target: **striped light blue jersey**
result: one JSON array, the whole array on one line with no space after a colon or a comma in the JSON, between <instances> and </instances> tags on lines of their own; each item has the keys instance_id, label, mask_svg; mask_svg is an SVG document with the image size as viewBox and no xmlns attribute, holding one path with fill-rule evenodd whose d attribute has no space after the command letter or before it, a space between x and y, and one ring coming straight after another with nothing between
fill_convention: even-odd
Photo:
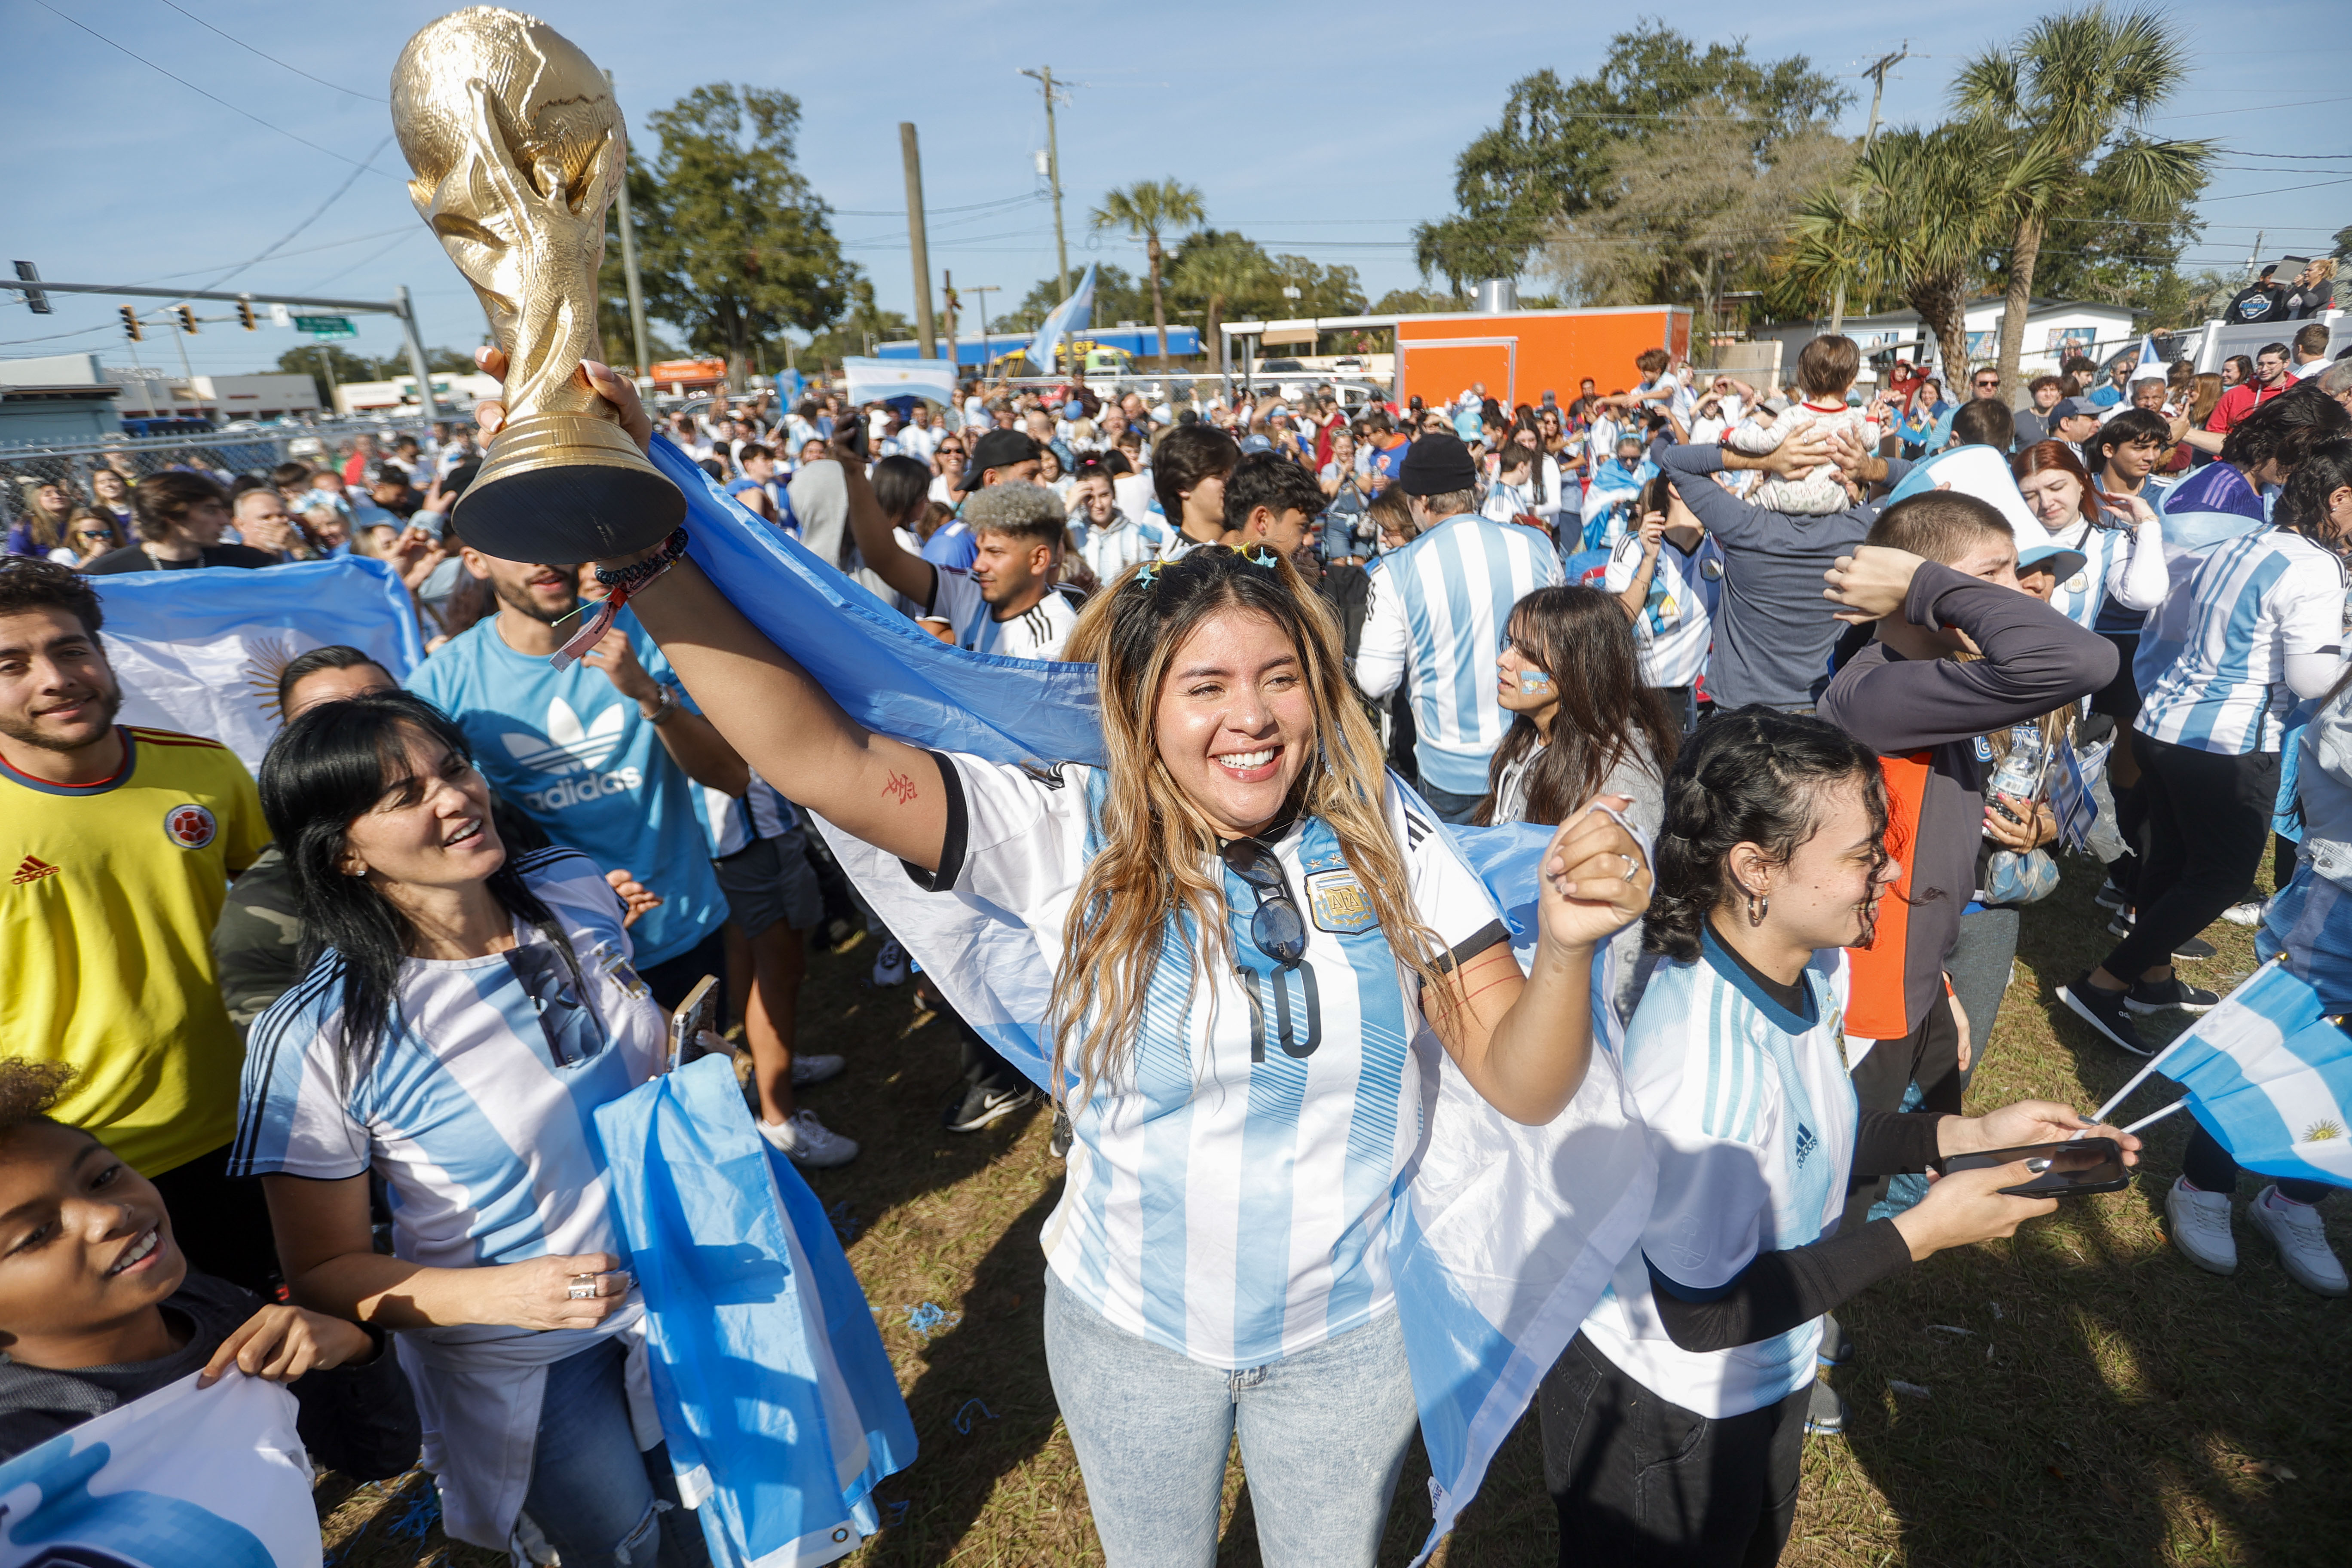
<instances>
[{"instance_id":1,"label":"striped light blue jersey","mask_svg":"<svg viewBox=\"0 0 2352 1568\"><path fill-rule=\"evenodd\" d=\"M1724 565L1720 547L1711 536L1705 536L1689 554L1662 542L1643 608L1634 617L1633 627L1643 679L1651 687L1677 688L1694 685L1704 672L1712 643L1712 615L1720 595ZM1620 541L1611 552L1601 585L1612 595L1622 595L1637 577L1644 550L1637 532Z\"/></svg>"},{"instance_id":2,"label":"striped light blue jersey","mask_svg":"<svg viewBox=\"0 0 2352 1568\"><path fill-rule=\"evenodd\" d=\"M2117 602L2111 611L2110 601L2119 589L2127 592L2126 577L2136 564L2153 571L2149 583L2161 594L2161 534L2151 529L2151 537L2143 542L2133 526L2105 527L2083 520L2052 534L2056 542L2084 553L2086 564L2054 588L2049 603L2070 619L2087 629L2101 629L2103 615L2109 629L2137 629L2149 604L2135 611Z\"/></svg>"},{"instance_id":3,"label":"striped light blue jersey","mask_svg":"<svg viewBox=\"0 0 2352 1568\"><path fill-rule=\"evenodd\" d=\"M1087 521L1076 521L1070 526L1078 553L1104 586L1108 586L1126 568L1159 558L1177 534L1160 515L1150 515L1138 521L1121 513L1108 526L1097 527Z\"/></svg>"},{"instance_id":4,"label":"striped light blue jersey","mask_svg":"<svg viewBox=\"0 0 2352 1568\"><path fill-rule=\"evenodd\" d=\"M1773 1404L1812 1381L1821 1332L1818 1319L1774 1338L1724 1352L1690 1352L1673 1343L1653 1298L1652 1268L1696 1300L1725 1288L1761 1254L1806 1246L1835 1231L1844 1202L1859 1118L1841 1033L1847 973L1843 951L1820 951L1804 973L1807 1012L1791 1015L1756 984L1707 931L1700 961L1660 963L1628 1026L1621 1064L1659 1164L1657 1194L1639 1247L1628 1255L1583 1327L1591 1341L1615 1364L1655 1394L1717 1420Z\"/></svg>"},{"instance_id":5,"label":"striped light blue jersey","mask_svg":"<svg viewBox=\"0 0 2352 1568\"><path fill-rule=\"evenodd\" d=\"M2149 625L2154 642L2169 651L2168 661L2152 682L2142 677L2146 696L2135 727L2143 734L2196 750L2231 755L2280 750L2284 719L2296 700L2284 679L2285 661L2290 656L2336 651L2341 647L2346 595L2345 572L2336 557L2296 532L2273 528L2208 548L2193 572L2178 584Z\"/></svg>"},{"instance_id":6,"label":"striped light blue jersey","mask_svg":"<svg viewBox=\"0 0 2352 1568\"><path fill-rule=\"evenodd\" d=\"M1273 844L1308 934L1302 963L1283 970L1251 938L1254 893L1213 859L1204 868L1223 887L1227 925L1196 959L1181 929L1171 927L1147 994L1142 1026L1118 1064L1075 1112L1066 1188L1043 1237L1053 1275L1115 1326L1205 1364L1229 1369L1264 1364L1360 1325L1393 1307L1385 1236L1397 1182L1422 1137L1423 1082L1434 1080L1436 1044L1329 826L1310 817ZM1092 824L1103 785L1099 771L1070 764L1042 773L961 756L942 759L950 826L940 871L919 880L1022 924L1049 965L1060 967L1065 921L1082 873L1099 845ZM1414 910L1459 963L1508 939L1490 895L1424 805L1391 779L1386 805Z\"/></svg>"},{"instance_id":7,"label":"striped light blue jersey","mask_svg":"<svg viewBox=\"0 0 2352 1568\"><path fill-rule=\"evenodd\" d=\"M1410 671L1419 771L1425 784L1455 795L1485 795L1489 760L1508 725L1496 695L1495 663L1512 605L1535 589L1561 583L1561 565L1549 540L1535 530L1465 515L1442 522L1400 550L1384 553L1372 578L1356 669L1357 683L1371 698L1386 697Z\"/></svg>"},{"instance_id":8,"label":"striped light blue jersey","mask_svg":"<svg viewBox=\"0 0 2352 1568\"><path fill-rule=\"evenodd\" d=\"M514 861L570 941L589 994L583 998L557 947L519 920L512 950L477 959L402 963L395 1018L366 1070L348 1084L338 1062L341 993L339 961L331 952L253 1026L244 1068L239 1129L228 1166L236 1177L278 1173L331 1181L378 1170L390 1184L394 1253L424 1267L459 1268L622 1249L608 1213L603 1159L591 1112L654 1076L666 1060L665 1020L634 970L620 903L593 862L575 851L549 848Z\"/></svg>"}]
</instances>

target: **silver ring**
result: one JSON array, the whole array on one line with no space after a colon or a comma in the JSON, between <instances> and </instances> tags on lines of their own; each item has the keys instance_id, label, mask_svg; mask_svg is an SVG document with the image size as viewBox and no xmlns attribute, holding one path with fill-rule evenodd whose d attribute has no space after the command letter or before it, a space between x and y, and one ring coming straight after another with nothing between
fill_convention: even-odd
<instances>
[{"instance_id":1,"label":"silver ring","mask_svg":"<svg viewBox=\"0 0 2352 1568\"><path fill-rule=\"evenodd\" d=\"M571 1277L566 1297L571 1300L585 1300L596 1298L599 1293L594 1274L581 1274Z\"/></svg>"},{"instance_id":2,"label":"silver ring","mask_svg":"<svg viewBox=\"0 0 2352 1568\"><path fill-rule=\"evenodd\" d=\"M1629 883L1634 881L1639 872L1639 864L1633 857L1622 855L1621 851L1621 858L1626 861L1626 868L1622 879Z\"/></svg>"}]
</instances>

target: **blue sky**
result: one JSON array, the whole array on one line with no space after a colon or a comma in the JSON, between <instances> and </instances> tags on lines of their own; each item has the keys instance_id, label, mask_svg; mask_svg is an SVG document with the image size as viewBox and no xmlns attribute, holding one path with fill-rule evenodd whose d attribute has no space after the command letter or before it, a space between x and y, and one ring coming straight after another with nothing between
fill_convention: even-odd
<instances>
[{"instance_id":1,"label":"blue sky","mask_svg":"<svg viewBox=\"0 0 2352 1568\"><path fill-rule=\"evenodd\" d=\"M1059 120L1072 271L1095 257L1141 270L1139 246L1087 233L1085 211L1110 185L1171 174L1202 189L1212 222L1327 263L1356 265L1370 295L1413 282L1409 227L1449 210L1453 157L1495 117L1512 80L1547 64L1567 77L1593 69L1610 28L1555 8L1439 9L1374 0L1338 8L1201 3L1180 9L903 1L879 5L635 5L570 0L537 11L613 71L632 126L699 83L723 79L783 88L803 101L802 164L887 308L911 309L903 221L903 199L897 123L911 119L922 132L932 267L1009 306L1054 267L1051 217L1033 161L1045 132L1036 84L1018 71L1048 63L1075 87ZM463 347L481 339L479 309L409 206L383 102L388 69L408 35L448 6L396 0L327 5L265 0L0 0L0 129L9 151L1 259L31 258L53 279L235 288L381 300L404 282L415 296L427 343ZM2195 76L2158 132L2217 137L2229 151L2203 209L2210 225L2190 265L2241 266L2262 229L2266 254L2313 249L2352 217L2352 53L2336 5L2284 0L2244 28L2210 8L2179 14L2200 50ZM1856 88L1847 129L1859 133L1868 107L1862 65L1907 41L1915 56L1889 77L1884 115L1890 124L1937 118L1960 60L2030 24L2039 6L1904 7L1882 27L1852 7L1762 7L1704 3L1675 7L1673 24L1701 40L1743 36L1759 57L1801 53ZM0 357L89 348L126 358L113 302L56 296L57 314L35 317L10 295L0 305ZM198 372L257 370L307 339L283 329L247 334L231 322L209 325L184 344ZM362 317L361 353L394 353L395 331ZM142 356L176 369L173 333L151 326ZM234 273L325 205L324 210L270 258Z\"/></svg>"}]
</instances>

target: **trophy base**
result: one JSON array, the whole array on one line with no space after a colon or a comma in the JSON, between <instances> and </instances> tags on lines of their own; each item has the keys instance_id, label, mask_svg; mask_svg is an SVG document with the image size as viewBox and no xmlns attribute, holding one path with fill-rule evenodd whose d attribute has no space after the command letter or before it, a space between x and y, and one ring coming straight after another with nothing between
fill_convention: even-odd
<instances>
[{"instance_id":1,"label":"trophy base","mask_svg":"<svg viewBox=\"0 0 2352 1568\"><path fill-rule=\"evenodd\" d=\"M544 414L525 416L499 431L478 475L455 506L450 518L464 545L498 559L564 566L629 554L658 543L683 521L687 508L684 494L654 467L624 430L610 421L585 415Z\"/></svg>"}]
</instances>

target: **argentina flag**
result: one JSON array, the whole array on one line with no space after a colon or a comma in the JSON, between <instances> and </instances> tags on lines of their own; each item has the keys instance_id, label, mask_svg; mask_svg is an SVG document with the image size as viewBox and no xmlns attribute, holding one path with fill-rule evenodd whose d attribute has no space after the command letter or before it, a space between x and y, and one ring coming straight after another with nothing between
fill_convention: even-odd
<instances>
[{"instance_id":1,"label":"argentina flag","mask_svg":"<svg viewBox=\"0 0 2352 1568\"><path fill-rule=\"evenodd\" d=\"M0 1568L319 1568L322 1558L310 1464L296 1431L296 1401L282 1386L231 1371L214 1387L198 1388L195 1373L88 1421L0 1465Z\"/></svg>"},{"instance_id":2,"label":"argentina flag","mask_svg":"<svg viewBox=\"0 0 2352 1568\"><path fill-rule=\"evenodd\" d=\"M2279 962L2266 964L2163 1052L2150 1066L2187 1089L2189 1109L2241 1166L2264 1174L2352 1186L2352 1040L2343 1018L2323 1016L2317 991Z\"/></svg>"},{"instance_id":3,"label":"argentina flag","mask_svg":"<svg viewBox=\"0 0 2352 1568\"><path fill-rule=\"evenodd\" d=\"M1090 325L1096 282L1096 264L1090 263L1074 292L1048 313L1024 352L1025 357L1044 374L1051 374L1055 368L1055 353L1071 333L1084 331Z\"/></svg>"},{"instance_id":4,"label":"argentina flag","mask_svg":"<svg viewBox=\"0 0 2352 1568\"><path fill-rule=\"evenodd\" d=\"M357 647L403 683L425 657L416 615L397 573L385 561L350 555L252 570L227 567L116 574L93 581L105 614L102 639L123 694L121 722L175 731L219 741L255 771L283 721L278 710L278 679L287 664L305 651L338 644Z\"/></svg>"},{"instance_id":5,"label":"argentina flag","mask_svg":"<svg viewBox=\"0 0 2352 1568\"><path fill-rule=\"evenodd\" d=\"M1594 960L1595 1049L1586 1080L1566 1112L1545 1127L1520 1127L1485 1104L1442 1050L1415 1060L1424 1079L1425 1136L1390 1207L1390 1264L1433 1476L1436 1521L1426 1552L1475 1496L1488 1463L1647 1220L1656 1167L1622 1090L1605 944ZM1103 762L1092 666L1028 661L950 648L730 501L667 437L655 437L651 458L688 496L689 553L760 631L809 671L856 722L923 746L1020 765ZM1043 1033L1054 977L1031 933L971 896L920 894L898 861L812 816L859 889L964 1021L1041 1087L1051 1088ZM1537 871L1549 830L1518 826L1447 829L1504 911L1524 957L1532 928Z\"/></svg>"}]
</instances>

